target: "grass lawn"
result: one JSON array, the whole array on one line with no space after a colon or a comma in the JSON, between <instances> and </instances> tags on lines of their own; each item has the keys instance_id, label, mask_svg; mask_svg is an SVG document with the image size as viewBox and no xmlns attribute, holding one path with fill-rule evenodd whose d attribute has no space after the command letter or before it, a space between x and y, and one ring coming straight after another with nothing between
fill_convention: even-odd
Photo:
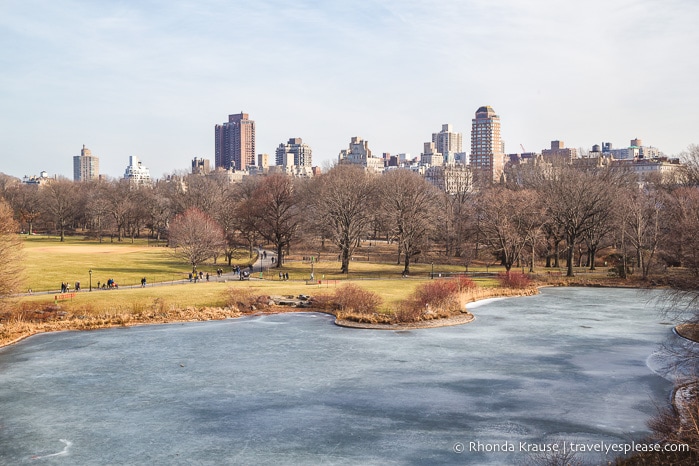
<instances>
[{"instance_id":1,"label":"grass lawn","mask_svg":"<svg viewBox=\"0 0 699 466\"><path fill-rule=\"evenodd\" d=\"M94 290L90 292L84 289L73 298L59 303L61 307L75 314L82 310L99 313L140 312L156 308L169 307L185 308L190 307L222 307L226 305L230 295L237 293L256 296L296 296L303 294L315 296L334 293L344 285L351 282L380 295L383 299L382 310L394 310L397 303L409 295L420 283L424 283L427 279L348 280L323 282L322 284L309 285L303 280L278 281L253 279L243 281L235 280L177 284L173 285L150 285L145 288L121 288L117 290ZM36 294L19 298L24 307L35 305L39 308L54 302L54 294Z\"/></svg>"},{"instance_id":2,"label":"grass lawn","mask_svg":"<svg viewBox=\"0 0 699 466\"><path fill-rule=\"evenodd\" d=\"M57 237L35 236L23 236L24 270L26 288L36 292L60 289L61 282L68 282L73 289L75 282L79 281L83 290L89 287L90 277L89 270L92 270L92 286L97 287L98 282L105 283L110 277L118 284L124 286L140 284L141 278L146 276L148 283L175 281L186 278L191 269L190 265L175 255L174 250L145 240L111 242L107 239L101 243L97 240L78 237L66 237L66 241L61 243ZM215 274L216 267L226 268L225 262L216 265L212 262L199 266L198 270ZM242 251L233 263L247 265L250 261L246 252Z\"/></svg>"},{"instance_id":3,"label":"grass lawn","mask_svg":"<svg viewBox=\"0 0 699 466\"><path fill-rule=\"evenodd\" d=\"M64 307L111 311L116 310L131 311L166 304L181 307L224 306L230 293L239 290L258 295L313 295L333 293L346 282L353 282L382 296L382 310L395 309L396 304L407 297L419 284L429 280L430 275L461 273L465 271L464 266L422 263L412 265L410 278L401 278L403 266L395 263L377 263L362 261L351 261L349 274L339 274L340 263L331 259L312 263L307 260L288 260L281 269L271 268L261 275L256 270L251 281L216 282L215 269L221 267L228 272L227 267L212 262L199 266L199 270L211 273L212 281L208 283L183 283L167 286L150 286L156 284L179 282L188 276L191 267L177 256L172 249L143 240L116 242L70 237L61 243L57 237L38 236L24 237L26 288L34 290L34 296L23 297L20 301L43 303L53 300L53 295L40 295L41 291L57 292L62 281L74 286L75 281L80 281L83 292L77 295L71 303L63 303ZM492 276L473 278L480 287L498 286L498 280ZM110 277L122 287L118 290L96 290L98 283L103 284ZM503 267L472 266L469 270L473 272L499 272ZM245 267L250 261L246 251L242 251L233 262ZM149 286L145 288L125 289L128 285L138 285L145 275ZM289 281L279 281L279 271L289 274ZM88 293L90 276L88 270L92 270L92 285L96 292ZM314 282L310 281L311 269L314 274Z\"/></svg>"}]
</instances>

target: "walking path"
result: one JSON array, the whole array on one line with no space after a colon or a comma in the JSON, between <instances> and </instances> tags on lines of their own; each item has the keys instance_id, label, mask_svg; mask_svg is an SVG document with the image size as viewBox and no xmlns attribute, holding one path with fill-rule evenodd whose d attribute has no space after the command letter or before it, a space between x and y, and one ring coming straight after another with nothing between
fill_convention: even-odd
<instances>
[{"instance_id":1,"label":"walking path","mask_svg":"<svg viewBox=\"0 0 699 466\"><path fill-rule=\"evenodd\" d=\"M275 265L271 258L276 256L272 251L260 249L256 260L253 264L253 271L248 278L253 279L258 279L260 272L266 271ZM37 291L14 294L13 296L17 297L39 295L59 295L64 294L89 292L89 287L81 287L80 292L73 289L63 292L59 290ZM159 282L147 282L145 287L164 286L176 285L189 283L206 282L206 278L204 273L204 278L195 280L186 278L175 280ZM233 271L225 272L220 276L214 273L209 275L209 282L224 282L228 281L239 280L239 275ZM138 283L133 285L125 285L110 289L97 287L97 286L92 287L92 291L115 291L121 289L127 289L142 288L143 286ZM246 267L240 269L242 272L251 270ZM232 269L226 265L220 268ZM266 252L266 258L264 257Z\"/></svg>"}]
</instances>

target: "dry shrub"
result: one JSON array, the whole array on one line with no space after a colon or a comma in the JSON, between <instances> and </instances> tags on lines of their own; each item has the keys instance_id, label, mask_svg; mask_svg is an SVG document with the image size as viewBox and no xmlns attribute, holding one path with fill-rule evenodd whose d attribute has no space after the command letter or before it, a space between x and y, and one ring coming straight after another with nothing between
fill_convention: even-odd
<instances>
[{"instance_id":1,"label":"dry shrub","mask_svg":"<svg viewBox=\"0 0 699 466\"><path fill-rule=\"evenodd\" d=\"M416 306L412 306L407 302L402 302L399 306L394 315L396 322L401 323L406 323L419 321L423 313L423 309Z\"/></svg>"},{"instance_id":2,"label":"dry shrub","mask_svg":"<svg viewBox=\"0 0 699 466\"><path fill-rule=\"evenodd\" d=\"M354 284L347 284L338 289L332 297L333 306L335 310L346 313L349 312L359 314L373 314L377 312L379 306L382 302L382 298L376 293L364 289Z\"/></svg>"},{"instance_id":3,"label":"dry shrub","mask_svg":"<svg viewBox=\"0 0 699 466\"><path fill-rule=\"evenodd\" d=\"M674 407L660 409L657 415L647 423L653 432L653 437L648 442L656 441L662 445L673 444L677 445L686 444L690 451L678 452L667 451L638 453L628 458L618 460L616 464L625 466L650 464L657 465L694 465L699 464L699 392L696 385L690 385L683 387L679 387L674 398Z\"/></svg>"},{"instance_id":4,"label":"dry shrub","mask_svg":"<svg viewBox=\"0 0 699 466\"><path fill-rule=\"evenodd\" d=\"M0 315L0 322L5 321L43 322L57 319L64 315L61 311L61 307L51 303L35 303L23 302L16 306L8 307L7 310Z\"/></svg>"},{"instance_id":5,"label":"dry shrub","mask_svg":"<svg viewBox=\"0 0 699 466\"><path fill-rule=\"evenodd\" d=\"M230 288L226 301L226 307L237 309L241 312L252 312L268 308L271 298L268 296L260 296L252 294L250 291L243 289L238 289Z\"/></svg>"},{"instance_id":6,"label":"dry shrub","mask_svg":"<svg viewBox=\"0 0 699 466\"><path fill-rule=\"evenodd\" d=\"M226 304L228 307L235 308L242 312L249 311L253 304L255 298L250 291L243 289L238 289L232 288L228 290L228 295L226 298Z\"/></svg>"},{"instance_id":7,"label":"dry shrub","mask_svg":"<svg viewBox=\"0 0 699 466\"><path fill-rule=\"evenodd\" d=\"M476 286L474 282L466 277L461 276L456 279L442 279L430 281L421 285L412 293L410 297L401 303L395 315L397 322L412 322L447 317L463 309L462 294L475 290Z\"/></svg>"},{"instance_id":8,"label":"dry shrub","mask_svg":"<svg viewBox=\"0 0 699 466\"><path fill-rule=\"evenodd\" d=\"M523 273L510 271L506 273L499 273L498 278L502 287L514 289L525 289L531 286L531 280L527 275Z\"/></svg>"},{"instance_id":9,"label":"dry shrub","mask_svg":"<svg viewBox=\"0 0 699 466\"><path fill-rule=\"evenodd\" d=\"M334 300L334 295L324 294L314 295L312 299L312 304L313 308L327 311L331 312L336 310L336 306Z\"/></svg>"},{"instance_id":10,"label":"dry shrub","mask_svg":"<svg viewBox=\"0 0 699 466\"><path fill-rule=\"evenodd\" d=\"M166 314L170 311L170 306L168 302L163 297L159 297L154 299L152 306L152 311L159 314Z\"/></svg>"},{"instance_id":11,"label":"dry shrub","mask_svg":"<svg viewBox=\"0 0 699 466\"><path fill-rule=\"evenodd\" d=\"M390 324L394 322L394 318L393 315L378 313L369 314L363 313L335 311L335 315L338 320L345 320L359 323L376 324Z\"/></svg>"}]
</instances>

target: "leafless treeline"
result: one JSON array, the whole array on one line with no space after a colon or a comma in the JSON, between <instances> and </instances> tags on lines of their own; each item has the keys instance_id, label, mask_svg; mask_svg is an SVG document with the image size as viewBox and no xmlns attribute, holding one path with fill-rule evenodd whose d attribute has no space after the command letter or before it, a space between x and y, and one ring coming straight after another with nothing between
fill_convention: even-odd
<instances>
[{"instance_id":1,"label":"leafless treeline","mask_svg":"<svg viewBox=\"0 0 699 466\"><path fill-rule=\"evenodd\" d=\"M225 177L192 175L159 182L153 187L134 187L124 180L77 183L61 178L40 187L18 183L5 176L0 187L23 231L55 232L61 236L75 232L117 241L147 236L156 239L167 239L174 218L196 211L216 221L224 240L221 253L229 258L235 248L252 248L261 243L272 245L281 259L296 245L314 239L339 255L343 272L348 270L353 253L363 239L387 240L396 246L396 257L408 274L413 260L435 260L436 255L458 258L465 266L476 258L513 268L567 267L567 275L573 275L573 267L606 267L623 277L632 272L644 278L669 266L680 266L699 271L699 176L692 177L690 162L684 184L668 184L650 178L640 186L635 175L609 169L580 169L567 166L544 169L535 165L522 165L512 178L519 181L446 194L433 187L422 177L408 170L396 170L375 177L354 166L339 165L315 179L301 180L278 175L246 178L243 182L230 184Z\"/></svg>"}]
</instances>

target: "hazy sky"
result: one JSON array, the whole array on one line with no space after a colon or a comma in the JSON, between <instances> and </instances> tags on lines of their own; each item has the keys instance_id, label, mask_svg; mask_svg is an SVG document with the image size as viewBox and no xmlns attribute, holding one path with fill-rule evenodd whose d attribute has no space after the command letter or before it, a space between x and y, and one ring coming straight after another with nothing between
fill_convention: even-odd
<instances>
[{"instance_id":1,"label":"hazy sky","mask_svg":"<svg viewBox=\"0 0 699 466\"><path fill-rule=\"evenodd\" d=\"M18 177L46 172L72 177L72 157L85 145L100 158L100 173L121 178L131 154L139 157L155 177L189 168L193 157L214 158L214 125L227 120L228 114L246 112L256 121L257 153L273 154L278 144L299 136L312 147L314 165L327 165L357 135L367 140L374 154L406 152L418 156L424 143L447 122L464 135L464 150L470 150L470 123L478 106L491 105L500 116L506 152L540 151L557 138L570 147L590 147L605 140L620 148L636 137L672 156L699 140L699 2L695 0L439 0L247 0L104 0L0 0L0 171Z\"/></svg>"}]
</instances>

